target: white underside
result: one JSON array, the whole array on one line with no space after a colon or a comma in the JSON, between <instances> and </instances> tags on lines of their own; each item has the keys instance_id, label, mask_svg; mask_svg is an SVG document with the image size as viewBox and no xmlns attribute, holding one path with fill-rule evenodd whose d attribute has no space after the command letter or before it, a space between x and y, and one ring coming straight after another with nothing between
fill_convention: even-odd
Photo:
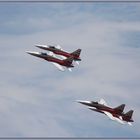
<instances>
[{"instance_id":1,"label":"white underside","mask_svg":"<svg viewBox=\"0 0 140 140\"><path fill-rule=\"evenodd\" d=\"M57 63L53 62L50 63L52 63L61 71L65 71L65 69L68 69L71 73L72 69L70 68L68 68L61 65ZM59 58L52 52L47 53L51 56L56 57L54 58Z\"/></svg>"},{"instance_id":2,"label":"white underside","mask_svg":"<svg viewBox=\"0 0 140 140\"><path fill-rule=\"evenodd\" d=\"M61 71L65 71L65 68L62 66L56 63L52 62L51 63L55 66Z\"/></svg>"},{"instance_id":3,"label":"white underside","mask_svg":"<svg viewBox=\"0 0 140 140\"><path fill-rule=\"evenodd\" d=\"M122 124L125 124L132 125L132 123L123 121L121 115L119 118L115 117L110 113L105 111L103 111L105 115L107 115L111 120L116 121Z\"/></svg>"}]
</instances>

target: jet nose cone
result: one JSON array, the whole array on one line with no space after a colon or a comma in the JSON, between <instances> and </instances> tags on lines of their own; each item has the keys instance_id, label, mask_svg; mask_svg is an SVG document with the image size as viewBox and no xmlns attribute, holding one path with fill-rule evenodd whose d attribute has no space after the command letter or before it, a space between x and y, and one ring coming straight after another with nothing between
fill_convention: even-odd
<instances>
[{"instance_id":1,"label":"jet nose cone","mask_svg":"<svg viewBox=\"0 0 140 140\"><path fill-rule=\"evenodd\" d=\"M42 47L39 45L35 45L35 47L40 48Z\"/></svg>"},{"instance_id":2,"label":"jet nose cone","mask_svg":"<svg viewBox=\"0 0 140 140\"><path fill-rule=\"evenodd\" d=\"M90 104L92 102L88 101L78 100L75 100L79 103L84 104Z\"/></svg>"},{"instance_id":3,"label":"jet nose cone","mask_svg":"<svg viewBox=\"0 0 140 140\"><path fill-rule=\"evenodd\" d=\"M40 53L31 51L27 51L25 52L31 55L38 55Z\"/></svg>"},{"instance_id":4,"label":"jet nose cone","mask_svg":"<svg viewBox=\"0 0 140 140\"><path fill-rule=\"evenodd\" d=\"M49 46L45 45L35 45L35 47L42 49L45 49Z\"/></svg>"},{"instance_id":5,"label":"jet nose cone","mask_svg":"<svg viewBox=\"0 0 140 140\"><path fill-rule=\"evenodd\" d=\"M26 53L31 54L33 52L30 51L26 51Z\"/></svg>"},{"instance_id":6,"label":"jet nose cone","mask_svg":"<svg viewBox=\"0 0 140 140\"><path fill-rule=\"evenodd\" d=\"M76 100L76 102L81 103L83 101L80 100Z\"/></svg>"}]
</instances>

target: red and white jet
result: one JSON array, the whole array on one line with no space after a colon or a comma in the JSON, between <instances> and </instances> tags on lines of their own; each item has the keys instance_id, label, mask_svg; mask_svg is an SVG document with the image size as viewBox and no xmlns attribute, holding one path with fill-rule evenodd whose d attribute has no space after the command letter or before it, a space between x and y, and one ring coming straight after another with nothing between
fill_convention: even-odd
<instances>
[{"instance_id":1,"label":"red and white jet","mask_svg":"<svg viewBox=\"0 0 140 140\"><path fill-rule=\"evenodd\" d=\"M27 51L28 54L41 58L45 60L49 61L55 65L59 70L64 71L66 67L67 68L68 68L69 71L71 71L71 68L74 67L72 63L73 61L73 57L70 57L63 60L57 58L52 56L53 55L48 55L47 53L39 52L37 52Z\"/></svg>"},{"instance_id":2,"label":"red and white jet","mask_svg":"<svg viewBox=\"0 0 140 140\"><path fill-rule=\"evenodd\" d=\"M128 111L130 112L125 113L123 112L125 105L126 104L123 104L117 107L113 108L109 107L103 99L102 98L99 102L89 101L82 101L78 100L77 102L78 102L85 105L89 106L89 110L90 109L97 112L102 113L106 115L112 120L116 121L122 124L125 124L126 121L129 125L132 125L131 122L134 122L132 118L133 110Z\"/></svg>"},{"instance_id":3,"label":"red and white jet","mask_svg":"<svg viewBox=\"0 0 140 140\"><path fill-rule=\"evenodd\" d=\"M60 45L53 46L51 45L36 45L36 47L49 51L53 52L55 54L60 55L62 59L67 59L65 58L73 57L74 60L78 65L80 60L81 61L80 55L81 51L81 49L77 49L77 50L71 53L68 52L63 50Z\"/></svg>"}]
</instances>

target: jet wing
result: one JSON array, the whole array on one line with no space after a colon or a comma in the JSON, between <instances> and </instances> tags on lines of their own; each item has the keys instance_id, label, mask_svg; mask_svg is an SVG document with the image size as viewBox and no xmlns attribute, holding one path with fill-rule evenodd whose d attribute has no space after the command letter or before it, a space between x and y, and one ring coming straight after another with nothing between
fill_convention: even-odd
<instances>
[{"instance_id":1,"label":"jet wing","mask_svg":"<svg viewBox=\"0 0 140 140\"><path fill-rule=\"evenodd\" d=\"M75 61L76 64L79 65L79 61Z\"/></svg>"},{"instance_id":2,"label":"jet wing","mask_svg":"<svg viewBox=\"0 0 140 140\"><path fill-rule=\"evenodd\" d=\"M55 57L56 59L56 55L52 52L48 52L49 55Z\"/></svg>"},{"instance_id":3,"label":"jet wing","mask_svg":"<svg viewBox=\"0 0 140 140\"><path fill-rule=\"evenodd\" d=\"M116 121L122 124L125 124L123 120L122 119L121 120L119 116L119 118L115 117L114 117Z\"/></svg>"},{"instance_id":4,"label":"jet wing","mask_svg":"<svg viewBox=\"0 0 140 140\"><path fill-rule=\"evenodd\" d=\"M107 115L111 120L116 121L122 124L125 124L122 119L121 116L119 118L115 117L110 113L105 111L103 111L105 115Z\"/></svg>"},{"instance_id":5,"label":"jet wing","mask_svg":"<svg viewBox=\"0 0 140 140\"><path fill-rule=\"evenodd\" d=\"M105 113L100 110L96 109L93 107L88 107L89 109L100 113Z\"/></svg>"},{"instance_id":6,"label":"jet wing","mask_svg":"<svg viewBox=\"0 0 140 140\"><path fill-rule=\"evenodd\" d=\"M59 55L60 58L64 60L65 59L66 59L68 58L62 55ZM76 62L72 64L76 64L79 65L79 62L77 61L73 61Z\"/></svg>"},{"instance_id":7,"label":"jet wing","mask_svg":"<svg viewBox=\"0 0 140 140\"><path fill-rule=\"evenodd\" d=\"M63 49L62 48L60 45L56 45L55 48L60 49L58 50L64 51L68 53L68 52Z\"/></svg>"},{"instance_id":8,"label":"jet wing","mask_svg":"<svg viewBox=\"0 0 140 140\"><path fill-rule=\"evenodd\" d=\"M58 49L63 50L61 51L65 51L60 47L62 46L59 45L54 46ZM66 59L68 58L62 55L59 55L60 58L64 60L65 59ZM56 55L52 52L47 53L54 57L56 57ZM78 65L79 65L79 62L77 61L74 62ZM71 69L68 70L71 71ZM67 52L66 50L65 52Z\"/></svg>"},{"instance_id":9,"label":"jet wing","mask_svg":"<svg viewBox=\"0 0 140 140\"><path fill-rule=\"evenodd\" d=\"M63 50L60 45L58 45L54 46L58 49Z\"/></svg>"},{"instance_id":10,"label":"jet wing","mask_svg":"<svg viewBox=\"0 0 140 140\"><path fill-rule=\"evenodd\" d=\"M72 69L70 68L67 69L71 72L72 72Z\"/></svg>"},{"instance_id":11,"label":"jet wing","mask_svg":"<svg viewBox=\"0 0 140 140\"><path fill-rule=\"evenodd\" d=\"M128 122L128 125L132 126L132 123Z\"/></svg>"},{"instance_id":12,"label":"jet wing","mask_svg":"<svg viewBox=\"0 0 140 140\"><path fill-rule=\"evenodd\" d=\"M53 62L51 62L52 64L56 66L59 70L64 71L65 71L65 68L57 63ZM52 56L56 58L57 58L55 54L52 52L47 53L51 56ZM67 69L71 72L73 70L70 68Z\"/></svg>"},{"instance_id":13,"label":"jet wing","mask_svg":"<svg viewBox=\"0 0 140 140\"><path fill-rule=\"evenodd\" d=\"M60 55L58 56L60 57L58 57L52 52L48 52L49 55L54 57L57 58L64 59L62 60L67 59L67 57Z\"/></svg>"},{"instance_id":14,"label":"jet wing","mask_svg":"<svg viewBox=\"0 0 140 140\"><path fill-rule=\"evenodd\" d=\"M115 119L112 114L106 111L103 111L105 115L107 115L111 120L115 120Z\"/></svg>"},{"instance_id":15,"label":"jet wing","mask_svg":"<svg viewBox=\"0 0 140 140\"><path fill-rule=\"evenodd\" d=\"M68 58L62 55L59 55L59 57L63 59L67 59Z\"/></svg>"},{"instance_id":16,"label":"jet wing","mask_svg":"<svg viewBox=\"0 0 140 140\"><path fill-rule=\"evenodd\" d=\"M107 104L104 99L100 99L99 103L103 105L107 105Z\"/></svg>"},{"instance_id":17,"label":"jet wing","mask_svg":"<svg viewBox=\"0 0 140 140\"><path fill-rule=\"evenodd\" d=\"M58 64L59 63L51 62L54 66L55 66L61 71L65 71L64 67ZM51 56L55 57L56 59L56 55L52 52L47 53Z\"/></svg>"},{"instance_id":18,"label":"jet wing","mask_svg":"<svg viewBox=\"0 0 140 140\"><path fill-rule=\"evenodd\" d=\"M50 62L55 66L61 71L65 71L64 67L54 62Z\"/></svg>"}]
</instances>

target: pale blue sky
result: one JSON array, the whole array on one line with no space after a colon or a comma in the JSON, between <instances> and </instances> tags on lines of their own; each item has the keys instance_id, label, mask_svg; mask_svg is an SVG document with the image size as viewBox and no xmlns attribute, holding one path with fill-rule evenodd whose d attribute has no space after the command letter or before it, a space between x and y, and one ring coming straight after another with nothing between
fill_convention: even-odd
<instances>
[{"instance_id":1,"label":"pale blue sky","mask_svg":"<svg viewBox=\"0 0 140 140\"><path fill-rule=\"evenodd\" d=\"M140 89L140 28L140 3L20 3L0 3L0 40L1 44L0 49L0 97L0 137L6 136L39 137L107 137L140 137L140 120L140 103L139 101L140 97L139 93ZM36 44L48 44L59 44L66 50L71 52L79 48L83 49L81 55L82 61L79 66L74 68L72 73L68 72L60 72L51 64L46 61L33 57L24 52L28 50L35 51L42 51L34 46ZM133 126L123 125L110 121L105 115L90 111L87 107L77 103L76 100L98 100L103 97L111 107L115 107L123 103L126 104L125 112L134 108L134 121Z\"/></svg>"},{"instance_id":2,"label":"pale blue sky","mask_svg":"<svg viewBox=\"0 0 140 140\"><path fill-rule=\"evenodd\" d=\"M140 20L139 13L140 12L139 7L140 4L134 4L118 3L114 4L110 3L78 3L25 3L21 4L17 3L10 3L8 4L1 4L0 7L0 14L1 18L0 19L1 29L1 33L14 34L30 34L32 33L41 31L46 29L47 30L53 30L62 28L66 28L74 25L78 25L81 23L85 22L91 18L94 20L96 14L96 20L107 21L116 21L120 22L129 21L138 21ZM40 20L44 20L41 22L45 22L45 24L42 23L39 27L37 25ZM45 26L46 23L46 28Z\"/></svg>"}]
</instances>

